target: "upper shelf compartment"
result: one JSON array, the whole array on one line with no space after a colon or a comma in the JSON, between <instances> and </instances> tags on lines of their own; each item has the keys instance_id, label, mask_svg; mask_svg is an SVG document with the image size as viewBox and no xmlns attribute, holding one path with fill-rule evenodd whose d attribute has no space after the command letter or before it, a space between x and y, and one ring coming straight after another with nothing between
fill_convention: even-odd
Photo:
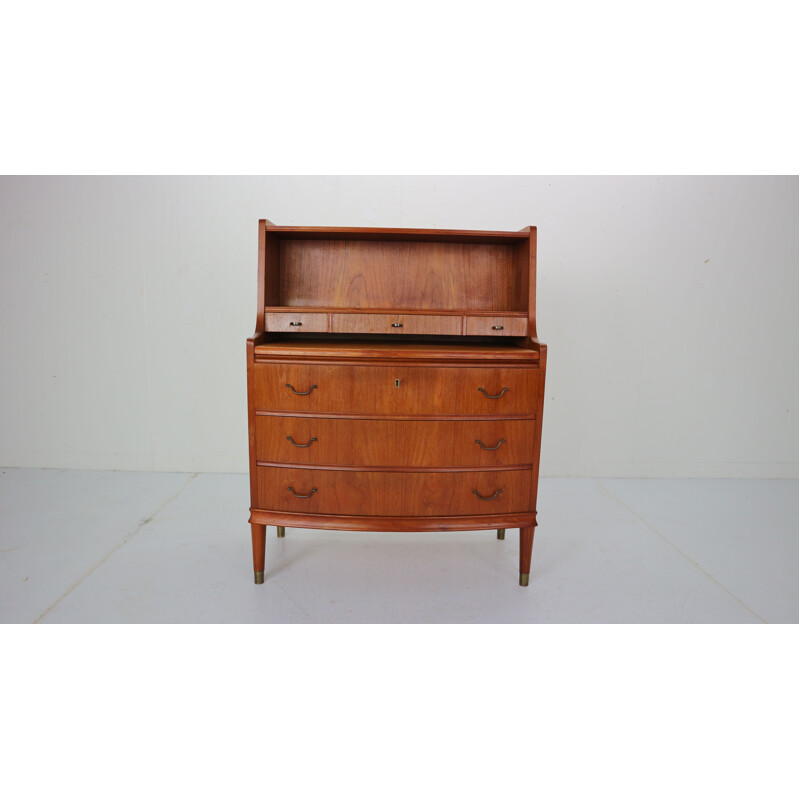
<instances>
[{"instance_id":1,"label":"upper shelf compartment","mask_svg":"<svg viewBox=\"0 0 800 800\"><path fill-rule=\"evenodd\" d=\"M394 229L333 229L266 226L266 306L342 309L393 309L399 311L451 310L455 311L528 312L528 284L530 272L530 240L528 232L442 231Z\"/></svg>"}]
</instances>

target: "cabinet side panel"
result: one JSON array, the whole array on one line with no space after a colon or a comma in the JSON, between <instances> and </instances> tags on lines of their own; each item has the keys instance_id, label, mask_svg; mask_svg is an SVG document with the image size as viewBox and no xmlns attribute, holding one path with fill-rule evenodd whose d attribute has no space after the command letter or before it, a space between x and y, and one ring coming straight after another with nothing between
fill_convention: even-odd
<instances>
[{"instance_id":1,"label":"cabinet side panel","mask_svg":"<svg viewBox=\"0 0 800 800\"><path fill-rule=\"evenodd\" d=\"M521 242L517 247L515 251L516 267L516 275L517 279L516 290L522 304L521 310L526 312L529 320L531 316L529 304L530 300L530 263L531 241L530 236ZM529 321L526 321L526 335L532 335Z\"/></svg>"},{"instance_id":2,"label":"cabinet side panel","mask_svg":"<svg viewBox=\"0 0 800 800\"><path fill-rule=\"evenodd\" d=\"M542 343L539 369L540 373L536 394L536 412L537 424L534 439L534 447L532 463L531 500L530 510L535 512L537 508L537 503L541 446L542 422L546 377L547 346Z\"/></svg>"},{"instance_id":3,"label":"cabinet side panel","mask_svg":"<svg viewBox=\"0 0 800 800\"><path fill-rule=\"evenodd\" d=\"M537 338L536 323L536 286L537 254L537 228L533 225L530 229L529 249L528 290L528 296L529 336Z\"/></svg>"},{"instance_id":4,"label":"cabinet side panel","mask_svg":"<svg viewBox=\"0 0 800 800\"><path fill-rule=\"evenodd\" d=\"M247 341L247 389L248 411L249 457L250 487L251 508L258 508L256 461L256 441L254 391L254 345L251 339Z\"/></svg>"},{"instance_id":5,"label":"cabinet side panel","mask_svg":"<svg viewBox=\"0 0 800 800\"><path fill-rule=\"evenodd\" d=\"M279 304L280 286L280 271L279 242L278 237L266 228L264 247L265 251L264 268L262 283L264 287L264 302L261 310L263 315L263 305L274 306Z\"/></svg>"},{"instance_id":6,"label":"cabinet side panel","mask_svg":"<svg viewBox=\"0 0 800 800\"><path fill-rule=\"evenodd\" d=\"M257 287L257 316L255 332L258 333L264 330L264 308L266 300L265 289L265 264L266 242L266 220L259 220L258 235Z\"/></svg>"}]
</instances>

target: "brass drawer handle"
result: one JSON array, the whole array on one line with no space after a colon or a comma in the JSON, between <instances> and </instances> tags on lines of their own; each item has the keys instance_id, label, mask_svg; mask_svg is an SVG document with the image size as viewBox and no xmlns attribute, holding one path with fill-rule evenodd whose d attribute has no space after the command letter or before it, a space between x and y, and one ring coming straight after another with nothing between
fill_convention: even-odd
<instances>
[{"instance_id":1,"label":"brass drawer handle","mask_svg":"<svg viewBox=\"0 0 800 800\"><path fill-rule=\"evenodd\" d=\"M396 328L401 328L403 327L403 323L393 323L392 322L391 327Z\"/></svg>"},{"instance_id":2,"label":"brass drawer handle","mask_svg":"<svg viewBox=\"0 0 800 800\"><path fill-rule=\"evenodd\" d=\"M497 444L497 445L493 447L489 447L483 444L479 439L474 441L479 444L482 449L492 451L497 450L501 444L505 442L505 440L501 438Z\"/></svg>"},{"instance_id":3,"label":"brass drawer handle","mask_svg":"<svg viewBox=\"0 0 800 800\"><path fill-rule=\"evenodd\" d=\"M296 498L306 499L311 497L315 493L317 492L317 488L313 488L309 494L305 495L301 495L296 493L293 487L289 486L288 489Z\"/></svg>"},{"instance_id":4,"label":"brass drawer handle","mask_svg":"<svg viewBox=\"0 0 800 800\"><path fill-rule=\"evenodd\" d=\"M302 326L303 323L300 321L290 321L289 324L291 326Z\"/></svg>"},{"instance_id":5,"label":"brass drawer handle","mask_svg":"<svg viewBox=\"0 0 800 800\"><path fill-rule=\"evenodd\" d=\"M493 399L497 399L503 396L504 393L509 390L508 387L504 387L498 395L491 395L486 392L484 388L480 387L477 389L482 392L487 398Z\"/></svg>"},{"instance_id":6,"label":"brass drawer handle","mask_svg":"<svg viewBox=\"0 0 800 800\"><path fill-rule=\"evenodd\" d=\"M294 441L293 437L290 434L285 437L295 446L301 448L306 448L310 446L313 442L317 441L317 437L311 437L309 441L305 444L300 444Z\"/></svg>"},{"instance_id":7,"label":"brass drawer handle","mask_svg":"<svg viewBox=\"0 0 800 800\"><path fill-rule=\"evenodd\" d=\"M476 494L479 499L484 500L493 500L502 492L501 488L496 490L493 495L487 497L481 495L475 488L472 493Z\"/></svg>"},{"instance_id":8,"label":"brass drawer handle","mask_svg":"<svg viewBox=\"0 0 800 800\"><path fill-rule=\"evenodd\" d=\"M291 384L288 383L284 385L289 388L297 395L309 395L313 389L317 388L316 384L312 385L308 391L304 392L300 392L295 389Z\"/></svg>"},{"instance_id":9,"label":"brass drawer handle","mask_svg":"<svg viewBox=\"0 0 800 800\"><path fill-rule=\"evenodd\" d=\"M492 326L492 330L503 330L504 328L504 326L500 325L499 326L495 325L497 326Z\"/></svg>"}]
</instances>

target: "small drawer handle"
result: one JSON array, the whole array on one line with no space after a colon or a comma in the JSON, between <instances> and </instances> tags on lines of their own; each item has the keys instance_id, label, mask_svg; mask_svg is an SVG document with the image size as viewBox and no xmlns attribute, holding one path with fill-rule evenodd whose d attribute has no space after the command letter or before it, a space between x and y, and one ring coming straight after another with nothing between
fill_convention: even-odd
<instances>
[{"instance_id":1,"label":"small drawer handle","mask_svg":"<svg viewBox=\"0 0 800 800\"><path fill-rule=\"evenodd\" d=\"M317 388L317 385L312 385L308 391L304 392L300 392L295 389L291 384L288 383L284 385L292 390L291 391L297 395L309 395L313 389Z\"/></svg>"},{"instance_id":2,"label":"small drawer handle","mask_svg":"<svg viewBox=\"0 0 800 800\"><path fill-rule=\"evenodd\" d=\"M403 327L403 323L393 323L392 322L391 327L396 328L401 328Z\"/></svg>"},{"instance_id":3,"label":"small drawer handle","mask_svg":"<svg viewBox=\"0 0 800 800\"><path fill-rule=\"evenodd\" d=\"M290 321L289 324L291 326L302 326L303 323L300 321Z\"/></svg>"},{"instance_id":4,"label":"small drawer handle","mask_svg":"<svg viewBox=\"0 0 800 800\"><path fill-rule=\"evenodd\" d=\"M477 489L473 489L473 493L477 495L479 499L484 500L493 500L502 492L501 488L496 490L493 495L489 496L483 496L479 493Z\"/></svg>"},{"instance_id":5,"label":"small drawer handle","mask_svg":"<svg viewBox=\"0 0 800 800\"><path fill-rule=\"evenodd\" d=\"M505 440L501 438L497 444L493 447L489 447L483 444L479 439L475 441L482 449L492 451L497 450L500 446Z\"/></svg>"},{"instance_id":6,"label":"small drawer handle","mask_svg":"<svg viewBox=\"0 0 800 800\"><path fill-rule=\"evenodd\" d=\"M492 326L492 330L503 330L504 328L504 326L500 325L494 325L496 326Z\"/></svg>"},{"instance_id":7,"label":"small drawer handle","mask_svg":"<svg viewBox=\"0 0 800 800\"><path fill-rule=\"evenodd\" d=\"M313 494L317 492L317 488L313 488L309 494L305 495L297 494L293 488L293 487L289 486L288 489L296 498L305 499L310 498Z\"/></svg>"},{"instance_id":8,"label":"small drawer handle","mask_svg":"<svg viewBox=\"0 0 800 800\"><path fill-rule=\"evenodd\" d=\"M305 444L300 444L294 441L293 437L290 434L285 437L295 446L299 448L306 448L310 446L313 442L317 441L317 437L313 437Z\"/></svg>"},{"instance_id":9,"label":"small drawer handle","mask_svg":"<svg viewBox=\"0 0 800 800\"><path fill-rule=\"evenodd\" d=\"M477 389L482 392L487 398L493 399L497 399L503 396L504 393L509 390L508 387L504 387L498 395L491 395L486 392L484 388L480 387Z\"/></svg>"}]
</instances>

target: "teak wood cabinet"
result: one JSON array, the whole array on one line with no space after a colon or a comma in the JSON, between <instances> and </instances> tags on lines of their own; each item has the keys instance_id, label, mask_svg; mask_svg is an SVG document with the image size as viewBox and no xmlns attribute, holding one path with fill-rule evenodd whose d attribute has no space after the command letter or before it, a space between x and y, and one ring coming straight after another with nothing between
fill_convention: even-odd
<instances>
[{"instance_id":1,"label":"teak wood cabinet","mask_svg":"<svg viewBox=\"0 0 800 800\"><path fill-rule=\"evenodd\" d=\"M536 339L536 227L514 232L348 228L281 227L261 219L258 232L258 305L256 331L247 342L248 409L253 560L256 584L264 581L266 528L274 524L282 537L287 526L321 529L385 531L497 530L502 540L506 528L520 528L520 586L528 585L536 510L547 347Z\"/></svg>"}]
</instances>

